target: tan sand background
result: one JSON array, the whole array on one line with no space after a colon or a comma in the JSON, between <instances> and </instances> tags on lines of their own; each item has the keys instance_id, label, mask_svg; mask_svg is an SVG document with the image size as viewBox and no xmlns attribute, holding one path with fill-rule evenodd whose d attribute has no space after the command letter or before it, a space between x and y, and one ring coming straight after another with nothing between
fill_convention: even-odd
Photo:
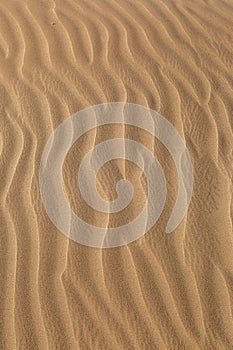
<instances>
[{"instance_id":1,"label":"tan sand background","mask_svg":"<svg viewBox=\"0 0 233 350\"><path fill-rule=\"evenodd\" d=\"M103 350L157 350L233 349L233 270L232 195L231 178L232 170L233 62L233 2L224 0L201 1L179 0L175 1L137 0L61 0L53 1L43 0L2 1L0 3L0 145L1 158L0 187L1 192L0 229L0 350L59 350ZM38 175L42 151L52 131L64 120L77 111L89 106L110 101L126 101L141 104L156 110L172 122L182 136L192 157L195 180L193 196L188 214L172 235L165 235L164 230L177 194L176 170L163 146L144 132L129 127L127 131L130 138L138 140L154 150L166 174L169 194L165 210L154 228L143 237L127 246L106 250L93 249L69 240L53 226L44 209L39 192ZM74 179L80 161L86 152L101 140L122 135L121 127L103 127L90 132L71 149L64 166L64 187L73 207L88 221L103 226L115 226L131 220L142 209L147 190L145 179L137 167L128 162L114 161L99 173L97 185L104 198L115 199L114 183L125 175L135 186L135 197L126 215L107 217L93 212L83 204Z\"/></svg>"}]
</instances>

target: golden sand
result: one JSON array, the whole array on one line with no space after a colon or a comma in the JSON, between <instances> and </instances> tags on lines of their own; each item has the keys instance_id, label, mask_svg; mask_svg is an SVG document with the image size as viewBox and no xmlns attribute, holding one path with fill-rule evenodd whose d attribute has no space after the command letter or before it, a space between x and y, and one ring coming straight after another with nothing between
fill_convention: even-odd
<instances>
[{"instance_id":1,"label":"golden sand","mask_svg":"<svg viewBox=\"0 0 233 350\"><path fill-rule=\"evenodd\" d=\"M233 55L233 2L229 0L173 0L95 0L26 0L20 1L0 1L0 176L1 202L0 219L0 350L103 350L164 350L214 350L233 349L233 266L232 197L231 177L232 173ZM192 199L187 216L171 235L164 234L164 228L175 202L177 191L176 170L165 148L146 133L137 129L105 126L91 131L71 149L64 165L64 187L74 210L85 220L100 226L117 226L133 219L142 209L147 193L146 182L140 170L128 161L116 160L102 169L98 177L97 188L103 197L110 200L116 197L114 185L119 178L126 177L135 185L135 197L125 213L119 216L96 213L84 204L74 180L80 161L88 150L105 139L128 133L129 138L139 140L148 147L152 147L166 174L168 193L166 208L155 226L140 239L128 245L112 249L96 249L81 245L65 237L51 222L45 210L40 196L38 178L41 155L49 136L62 121L83 108L111 101L126 101L142 105L158 111L174 125L182 137L191 155L195 179Z\"/></svg>"}]
</instances>

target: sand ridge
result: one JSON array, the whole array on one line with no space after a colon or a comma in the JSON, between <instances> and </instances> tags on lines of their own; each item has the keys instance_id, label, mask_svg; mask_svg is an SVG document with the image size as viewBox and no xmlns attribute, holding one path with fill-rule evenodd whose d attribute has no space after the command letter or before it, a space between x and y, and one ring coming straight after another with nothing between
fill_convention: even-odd
<instances>
[{"instance_id":1,"label":"sand ridge","mask_svg":"<svg viewBox=\"0 0 233 350\"><path fill-rule=\"evenodd\" d=\"M109 0L12 1L0 3L0 164L1 168L0 255L0 350L63 349L141 349L216 350L231 349L233 345L233 325L232 316L233 294L232 179L232 132L233 4L230 0L201 1ZM165 210L156 225L143 237L127 246L108 250L100 250L80 245L68 239L56 229L45 212L40 196L38 180L41 155L49 136L60 123L79 110L102 102L126 101L143 105L158 111L174 125L184 140L191 155L194 168L194 191L188 214L172 235L165 235L164 230L176 198L177 190L176 170L166 151L157 140L153 140L144 132L130 128L115 127L107 130L108 137L128 136L141 142L153 150L161 163L166 175L169 196ZM92 213L91 221L104 225L115 225L134 216L140 209L147 189L142 173L127 162L115 161L111 169L107 167L98 176L99 193L108 198L114 198L113 184L106 180L128 177L136 187L136 196L127 217L105 217ZM77 145L71 150L64 168L64 186L75 210L80 210L80 199L72 197L75 185L70 176L78 166L77 160L96 144L106 138L106 128L98 128L87 134L80 149Z\"/></svg>"}]
</instances>

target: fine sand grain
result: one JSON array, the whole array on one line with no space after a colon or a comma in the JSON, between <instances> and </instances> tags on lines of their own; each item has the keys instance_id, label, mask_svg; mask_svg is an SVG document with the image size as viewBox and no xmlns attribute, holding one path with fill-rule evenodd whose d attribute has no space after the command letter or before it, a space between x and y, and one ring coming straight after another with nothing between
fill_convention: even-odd
<instances>
[{"instance_id":1,"label":"fine sand grain","mask_svg":"<svg viewBox=\"0 0 233 350\"><path fill-rule=\"evenodd\" d=\"M217 0L55 0L0 0L0 197L0 350L7 350L157 350L233 350L233 244L232 221L232 173L233 61L233 0ZM81 109L97 104L114 101L126 101L142 105L158 111L176 127L190 152L194 170L194 184L193 195L188 214L172 235L163 233L177 197L177 174L172 160L164 146L145 132L134 127L106 126L91 130L71 148L64 165L63 173L64 189L74 211L89 223L104 227L115 227L130 221L142 211L147 195L147 182L141 170L128 161L116 160L109 163L98 173L97 188L104 199L111 200L116 198L115 183L124 176L131 181L135 189L134 201L121 213L108 215L94 211L84 203L77 187L76 174L82 157L96 144L106 139L125 136L141 142L155 153L166 175L168 196L165 209L154 227L140 239L126 246L110 249L96 249L81 245L65 237L51 222L42 203L38 181L41 156L48 138L60 123Z\"/></svg>"}]
</instances>

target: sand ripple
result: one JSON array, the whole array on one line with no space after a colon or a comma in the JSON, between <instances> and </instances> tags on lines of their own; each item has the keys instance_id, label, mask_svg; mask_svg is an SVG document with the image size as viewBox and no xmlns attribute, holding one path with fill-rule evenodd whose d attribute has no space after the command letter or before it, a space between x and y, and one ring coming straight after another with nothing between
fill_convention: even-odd
<instances>
[{"instance_id":1,"label":"sand ripple","mask_svg":"<svg viewBox=\"0 0 233 350\"><path fill-rule=\"evenodd\" d=\"M147 349L188 349L232 349L233 337L232 305L233 301L232 176L232 138L233 5L229 0L203 1L108 0L0 1L0 162L1 166L0 257L0 350L89 349ZM70 241L53 226L44 210L39 193L38 177L41 154L51 132L64 120L79 110L92 105L113 101L126 101L144 105L156 110L173 123L185 141L191 155L194 167L195 183L193 197L187 217L172 235L165 235L163 230L173 207L177 191L176 171L166 151L158 142L139 130L110 128L107 132L112 137L128 134L129 138L139 140L155 152L165 171L170 195L167 206L157 225L141 239L127 246L108 250L92 249ZM74 155L79 159L95 144L106 138L106 130L102 128L88 133L81 146L73 149L64 170L64 183L75 211L83 208L80 198L72 198L74 184L68 177L76 166ZM146 191L143 175L127 163L117 161L111 166L112 175L100 174L98 186L103 196L114 198L113 184L107 186L108 181L123 175L129 177L138 188L138 197L143 199ZM87 208L82 214L98 225L115 225L124 219L103 217ZM139 211L141 203L135 201L127 214L129 218Z\"/></svg>"}]
</instances>

